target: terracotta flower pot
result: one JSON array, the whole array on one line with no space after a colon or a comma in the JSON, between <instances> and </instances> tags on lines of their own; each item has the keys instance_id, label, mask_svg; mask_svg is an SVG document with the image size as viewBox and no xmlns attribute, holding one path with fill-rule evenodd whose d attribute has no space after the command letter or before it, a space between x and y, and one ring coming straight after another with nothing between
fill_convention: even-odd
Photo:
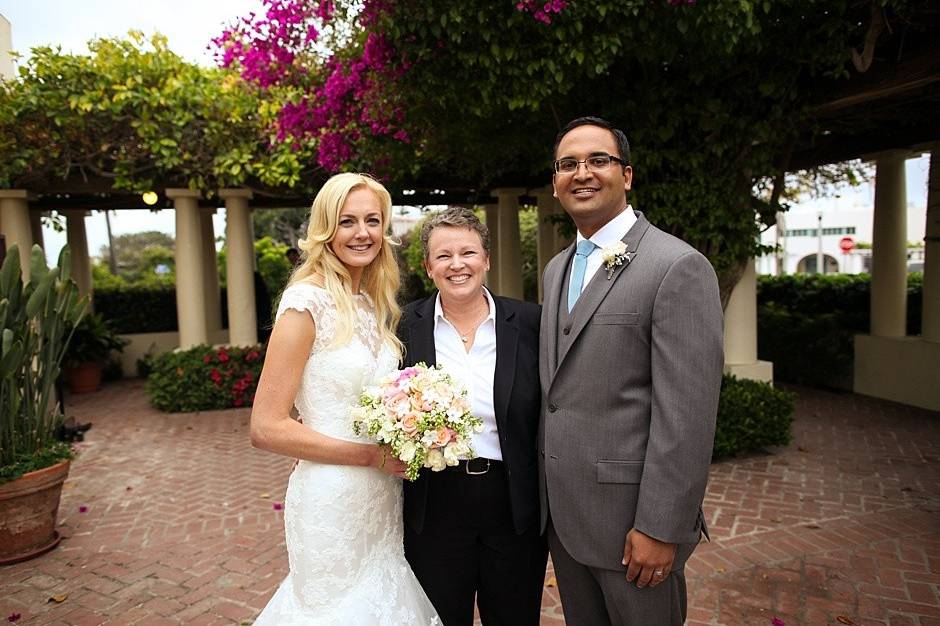
<instances>
[{"instance_id":1,"label":"terracotta flower pot","mask_svg":"<svg viewBox=\"0 0 940 626\"><path fill-rule=\"evenodd\" d=\"M63 484L69 474L70 462L66 460L55 465L26 474L16 480L0 485L0 566L33 558L51 550L59 543L60 537L56 529L57 513Z\"/></svg>"},{"instance_id":2,"label":"terracotta flower pot","mask_svg":"<svg viewBox=\"0 0 940 626\"><path fill-rule=\"evenodd\" d=\"M99 390L101 386L102 372L102 367L101 363L95 362L87 362L74 367L65 367L64 372L69 389L72 393L77 394L93 392Z\"/></svg>"}]
</instances>

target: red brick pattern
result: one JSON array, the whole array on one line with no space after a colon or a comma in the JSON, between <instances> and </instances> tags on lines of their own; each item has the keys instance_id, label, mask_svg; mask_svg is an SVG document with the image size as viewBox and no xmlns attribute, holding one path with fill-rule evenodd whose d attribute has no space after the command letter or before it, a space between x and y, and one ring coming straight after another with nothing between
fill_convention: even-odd
<instances>
[{"instance_id":1,"label":"red brick pattern","mask_svg":"<svg viewBox=\"0 0 940 626\"><path fill-rule=\"evenodd\" d=\"M69 398L69 413L82 421L93 421L64 489L60 515L61 544L55 551L29 562L0 568L0 620L20 612L19 624L189 624L194 625L251 623L287 571L281 512L274 507L282 500L291 461L249 447L247 409L167 416L148 407L139 380L110 385L99 393ZM705 506L713 541L702 545L688 565L691 625L771 625L774 617L787 624L826 625L940 626L940 414L848 394L836 394L800 388L793 444L772 453L713 465ZM565 624L551 570L547 571L542 626Z\"/></svg>"}]
</instances>

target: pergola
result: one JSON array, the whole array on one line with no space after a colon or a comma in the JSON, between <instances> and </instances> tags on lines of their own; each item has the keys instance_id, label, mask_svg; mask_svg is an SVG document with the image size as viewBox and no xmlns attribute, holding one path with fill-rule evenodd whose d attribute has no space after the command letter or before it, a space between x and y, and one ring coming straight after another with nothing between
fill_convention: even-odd
<instances>
[{"instance_id":1,"label":"pergola","mask_svg":"<svg viewBox=\"0 0 940 626\"><path fill-rule=\"evenodd\" d=\"M925 152L940 153L940 43L927 39L907 44L917 48L903 63L874 62L869 70L851 80L834 83L829 97L814 109L814 121L825 129L822 139L797 145L784 168L790 171L855 158L874 160L877 166L872 268L871 333L856 337L854 389L860 393L940 410L940 385L936 385L936 372L940 371L940 159L931 159L925 250L922 336L906 337L906 219L905 158ZM207 343L256 344L251 209L262 207L308 206L311 200L288 191L256 188L219 189L217 199L207 199L192 190L171 187L157 190L161 197L157 207L176 211L176 244L178 333L134 336L125 356L128 364L150 348L169 349ZM483 206L494 243L488 286L497 294L522 298L521 252L518 211L522 204L538 207L538 275L552 256L568 244L545 218L562 210L551 193L547 171L542 181L521 175L484 189L471 181L437 178L390 185L396 205L442 204ZM73 252L73 276L84 294L92 290L84 217L92 209L152 209L139 196L114 190L106 180L69 179L31 188L0 190L0 232L25 255L33 243L42 244L40 215L54 209L66 216L68 241ZM732 293L725 312L725 370L741 377L772 381L772 364L757 360L755 263L751 263ZM217 276L215 269L212 215L223 204L226 212L227 270L229 330L222 330Z\"/></svg>"}]
</instances>

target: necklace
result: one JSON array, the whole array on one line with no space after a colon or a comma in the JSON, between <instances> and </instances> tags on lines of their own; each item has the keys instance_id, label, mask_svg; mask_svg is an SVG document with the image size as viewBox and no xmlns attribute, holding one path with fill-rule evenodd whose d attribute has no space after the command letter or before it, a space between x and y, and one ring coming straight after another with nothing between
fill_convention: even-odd
<instances>
[{"instance_id":1,"label":"necklace","mask_svg":"<svg viewBox=\"0 0 940 626\"><path fill-rule=\"evenodd\" d=\"M489 307L487 302L487 307L485 312L482 317L465 332L460 330L457 325L453 320L451 316L447 314L446 309L444 312L445 319L447 319L451 325L456 331L462 342L466 344L479 326L489 317Z\"/></svg>"},{"instance_id":2,"label":"necklace","mask_svg":"<svg viewBox=\"0 0 940 626\"><path fill-rule=\"evenodd\" d=\"M485 321L486 317L485 317L479 321L469 330L465 333L460 331L460 330L452 321L451 324L457 331L460 338L463 343L468 343L470 335L472 335L479 326Z\"/></svg>"}]
</instances>

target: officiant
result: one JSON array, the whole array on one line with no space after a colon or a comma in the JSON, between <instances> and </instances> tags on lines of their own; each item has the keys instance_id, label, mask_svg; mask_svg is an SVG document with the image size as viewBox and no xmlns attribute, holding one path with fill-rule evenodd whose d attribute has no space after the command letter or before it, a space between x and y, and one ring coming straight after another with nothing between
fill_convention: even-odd
<instances>
[{"instance_id":1,"label":"officiant","mask_svg":"<svg viewBox=\"0 0 940 626\"><path fill-rule=\"evenodd\" d=\"M404 367L420 362L441 365L468 390L472 414L482 419L485 428L472 437L473 456L438 473L425 469L416 481L404 485L405 555L446 626L472 626L475 596L483 625L538 625L547 556L546 538L540 535L536 443L540 406L538 351L540 306L492 294L483 284L490 265L490 242L488 229L469 208L449 208L427 217L420 231L425 269L438 291L405 307L398 333L405 347Z\"/></svg>"}]
</instances>

